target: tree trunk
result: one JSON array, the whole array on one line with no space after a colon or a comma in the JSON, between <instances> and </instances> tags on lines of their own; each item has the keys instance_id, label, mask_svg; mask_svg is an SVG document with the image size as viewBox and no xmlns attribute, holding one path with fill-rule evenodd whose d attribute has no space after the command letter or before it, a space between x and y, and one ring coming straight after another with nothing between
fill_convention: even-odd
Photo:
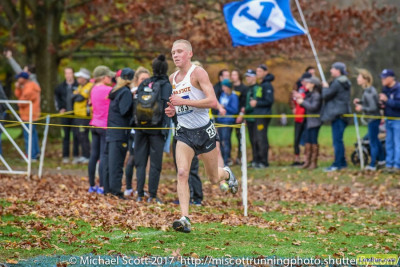
<instances>
[{"instance_id":1,"label":"tree trunk","mask_svg":"<svg viewBox=\"0 0 400 267\"><path fill-rule=\"evenodd\" d=\"M34 60L39 83L42 89L41 96L41 104L42 112L55 112L54 95L54 89L57 84L57 72L60 61L58 54L60 43L60 23L62 15L62 1L53 1L57 3L52 4L46 3L43 7L43 9L40 8L35 15L35 21L38 41L33 54L35 55Z\"/></svg>"}]
</instances>

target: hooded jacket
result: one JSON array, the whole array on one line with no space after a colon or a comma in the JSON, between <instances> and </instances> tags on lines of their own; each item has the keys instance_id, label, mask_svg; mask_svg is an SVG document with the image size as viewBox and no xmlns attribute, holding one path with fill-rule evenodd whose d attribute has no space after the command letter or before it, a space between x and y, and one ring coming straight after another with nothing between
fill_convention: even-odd
<instances>
[{"instance_id":1,"label":"hooded jacket","mask_svg":"<svg viewBox=\"0 0 400 267\"><path fill-rule=\"evenodd\" d=\"M32 101L32 120L37 120L40 116L41 109L40 108L40 95L41 89L38 84L30 80L27 80L25 84L20 88L15 89L15 96L16 96L18 100L28 100ZM29 104L18 104L20 117L24 121L29 121Z\"/></svg>"},{"instance_id":2,"label":"hooded jacket","mask_svg":"<svg viewBox=\"0 0 400 267\"><path fill-rule=\"evenodd\" d=\"M400 117L400 83L396 81L396 83L392 88L386 87L383 88L382 92L386 95L388 99L384 106L385 106L384 111L384 115L390 117Z\"/></svg>"},{"instance_id":3,"label":"hooded jacket","mask_svg":"<svg viewBox=\"0 0 400 267\"><path fill-rule=\"evenodd\" d=\"M271 110L274 100L274 89L271 83L275 78L273 74L267 74L264 78L261 84L261 88L259 86L255 96L255 100L258 102L254 108L254 115L266 115L271 114Z\"/></svg>"},{"instance_id":4,"label":"hooded jacket","mask_svg":"<svg viewBox=\"0 0 400 267\"><path fill-rule=\"evenodd\" d=\"M108 115L107 126L110 127L130 127L130 123L132 119L133 96L128 86L125 86L115 90L111 90L109 96L110 102ZM128 142L129 138L130 129L107 129L106 136L106 141L109 142L117 141Z\"/></svg>"},{"instance_id":5,"label":"hooded jacket","mask_svg":"<svg viewBox=\"0 0 400 267\"><path fill-rule=\"evenodd\" d=\"M323 88L322 93L322 99L324 100L324 104L322 110L321 116L321 120L324 122L328 121L332 121L338 118L343 115L351 112L350 103L351 87L351 83L347 76L343 75L333 80L328 88Z\"/></svg>"}]
</instances>

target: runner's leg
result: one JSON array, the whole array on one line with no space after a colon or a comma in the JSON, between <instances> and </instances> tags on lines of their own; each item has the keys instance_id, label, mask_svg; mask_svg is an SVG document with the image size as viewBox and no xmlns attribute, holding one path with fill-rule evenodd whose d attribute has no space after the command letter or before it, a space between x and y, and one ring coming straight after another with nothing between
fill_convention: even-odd
<instances>
[{"instance_id":1,"label":"runner's leg","mask_svg":"<svg viewBox=\"0 0 400 267\"><path fill-rule=\"evenodd\" d=\"M182 216L187 216L188 218L189 212L189 204L190 198L189 187L188 182L191 163L194 156L194 150L186 144L180 141L178 141L176 145L176 153L177 175L177 188L179 200Z\"/></svg>"}]
</instances>

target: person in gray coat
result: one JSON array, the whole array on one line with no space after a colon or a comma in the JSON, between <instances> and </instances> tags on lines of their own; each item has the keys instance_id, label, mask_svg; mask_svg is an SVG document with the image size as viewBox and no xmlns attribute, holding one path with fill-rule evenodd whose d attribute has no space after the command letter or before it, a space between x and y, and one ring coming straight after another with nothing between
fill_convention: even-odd
<instances>
[{"instance_id":1,"label":"person in gray coat","mask_svg":"<svg viewBox=\"0 0 400 267\"><path fill-rule=\"evenodd\" d=\"M355 110L359 112L363 112L367 116L375 116L373 117L367 117L366 120L368 123L368 136L370 144L371 150L371 161L369 166L366 166L365 170L376 171L377 167L385 167L385 156L383 148L381 143L378 138L381 112L379 106L379 97L376 89L372 86L373 80L371 73L365 69L359 69L358 72L357 83L364 89L363 94L361 100L359 98L355 98L353 102L355 106Z\"/></svg>"},{"instance_id":2,"label":"person in gray coat","mask_svg":"<svg viewBox=\"0 0 400 267\"><path fill-rule=\"evenodd\" d=\"M331 121L332 129L332 134L335 158L335 159L332 165L324 170L327 172L336 171L347 167L347 163L345 157L345 150L343 140L344 131L349 121L342 115L351 113L350 105L351 83L347 76L346 65L341 62L337 62L332 65L330 72L334 80L329 84L325 82L323 83L322 98L324 102L322 109L321 116L322 123L323 122Z\"/></svg>"},{"instance_id":3,"label":"person in gray coat","mask_svg":"<svg viewBox=\"0 0 400 267\"><path fill-rule=\"evenodd\" d=\"M306 169L304 168L315 169L317 166L319 151L318 136L321 124L322 124L320 116L321 108L322 104L321 91L322 88L320 80L316 77L312 77L304 80L304 85L308 92L303 100L302 94L298 94L296 97L296 102L300 105L305 108L306 115L319 115L316 117L307 117L305 123L306 130L305 131L305 149L306 153L305 158L305 162L301 168Z\"/></svg>"}]
</instances>

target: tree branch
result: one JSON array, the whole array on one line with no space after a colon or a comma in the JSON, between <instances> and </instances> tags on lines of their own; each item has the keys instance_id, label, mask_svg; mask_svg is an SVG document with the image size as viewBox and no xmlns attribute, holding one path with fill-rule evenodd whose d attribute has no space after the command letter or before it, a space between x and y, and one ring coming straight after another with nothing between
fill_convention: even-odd
<instances>
[{"instance_id":1,"label":"tree branch","mask_svg":"<svg viewBox=\"0 0 400 267\"><path fill-rule=\"evenodd\" d=\"M26 0L26 2L29 8L32 12L34 14L36 14L37 10L37 1L31 0Z\"/></svg>"},{"instance_id":2,"label":"tree branch","mask_svg":"<svg viewBox=\"0 0 400 267\"><path fill-rule=\"evenodd\" d=\"M1 0L2 5L5 13L9 21L10 26L14 25L18 20L19 15L15 6L12 2L11 0Z\"/></svg>"},{"instance_id":3,"label":"tree branch","mask_svg":"<svg viewBox=\"0 0 400 267\"><path fill-rule=\"evenodd\" d=\"M65 11L79 7L89 3L93 1L91 0L82 0L82 1L72 4L65 6Z\"/></svg>"},{"instance_id":4,"label":"tree branch","mask_svg":"<svg viewBox=\"0 0 400 267\"><path fill-rule=\"evenodd\" d=\"M91 27L87 28L81 33L79 31L79 30L72 33L61 36L61 42L63 42L67 40L74 39L75 39L78 34L83 34L84 35L90 32L91 31L95 30L99 28L102 28L112 23L116 23L115 22L114 20L110 20L100 24L95 25Z\"/></svg>"},{"instance_id":5,"label":"tree branch","mask_svg":"<svg viewBox=\"0 0 400 267\"><path fill-rule=\"evenodd\" d=\"M72 54L77 51L88 42L95 39L100 37L108 32L113 29L122 26L127 25L133 23L131 22L121 22L119 23L115 23L94 34L91 36L89 36L81 40L79 43L69 50L59 53L59 57L62 58L66 57Z\"/></svg>"}]
</instances>

